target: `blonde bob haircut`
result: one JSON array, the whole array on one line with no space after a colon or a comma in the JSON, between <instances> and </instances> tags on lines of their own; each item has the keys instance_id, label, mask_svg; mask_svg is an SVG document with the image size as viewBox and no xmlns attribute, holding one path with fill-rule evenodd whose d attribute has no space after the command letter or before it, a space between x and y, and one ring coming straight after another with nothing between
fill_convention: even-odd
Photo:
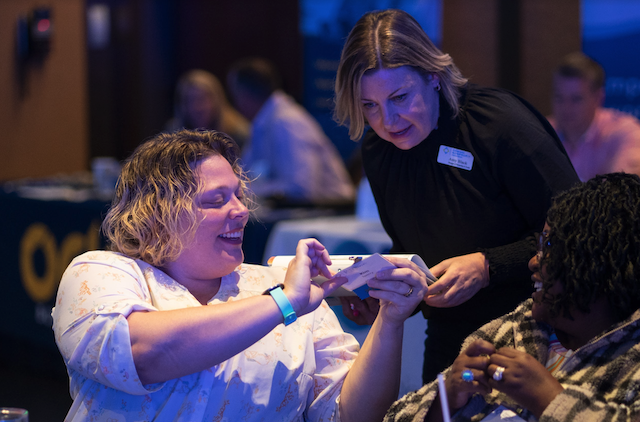
<instances>
[{"instance_id":1,"label":"blonde bob haircut","mask_svg":"<svg viewBox=\"0 0 640 422\"><path fill-rule=\"evenodd\" d=\"M125 162L117 183L115 195L110 208L102 224L102 230L112 250L159 267L178 258L184 247L190 243L201 221L196 202L197 195L203 190L198 175L198 166L204 159L218 155L226 159L239 179L243 198L247 198L247 179L238 161L239 150L232 138L222 132L181 130L173 133L161 133L141 144Z\"/></svg>"},{"instance_id":2,"label":"blonde bob haircut","mask_svg":"<svg viewBox=\"0 0 640 422\"><path fill-rule=\"evenodd\" d=\"M366 124L361 107L361 78L367 71L408 66L413 67L425 77L438 75L441 87L440 92L453 111L453 118L458 117L460 90L467 82L449 55L442 52L433 44L416 20L405 11L394 9L368 12L359 19L348 36L341 54L335 85L335 97L334 120L341 125L349 126L349 135L352 140L358 140L362 135Z\"/></svg>"}]
</instances>

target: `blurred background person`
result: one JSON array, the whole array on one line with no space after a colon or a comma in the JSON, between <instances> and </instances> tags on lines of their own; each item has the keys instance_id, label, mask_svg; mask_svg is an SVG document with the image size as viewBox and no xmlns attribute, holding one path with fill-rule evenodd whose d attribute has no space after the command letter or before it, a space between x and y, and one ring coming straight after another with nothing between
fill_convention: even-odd
<instances>
[{"instance_id":1,"label":"blurred background person","mask_svg":"<svg viewBox=\"0 0 640 422\"><path fill-rule=\"evenodd\" d=\"M274 204L354 204L355 189L342 159L333 143L326 135L317 121L300 105L281 89L280 77L273 64L263 58L247 58L234 64L228 74L228 85L230 97L236 108L252 122L251 137L242 157L244 167L253 181L250 187L258 197L275 200Z\"/></svg>"},{"instance_id":2,"label":"blurred background person","mask_svg":"<svg viewBox=\"0 0 640 422\"><path fill-rule=\"evenodd\" d=\"M251 123L234 108L230 104L226 96L222 85L217 77L208 71L197 69L185 72L176 83L174 102L174 116L167 123L165 128L168 132L180 129L198 129L217 130L229 134L242 149L249 136Z\"/></svg>"},{"instance_id":3,"label":"blurred background person","mask_svg":"<svg viewBox=\"0 0 640 422\"><path fill-rule=\"evenodd\" d=\"M564 57L554 72L552 105L553 115L548 118L556 130L581 180L585 181L598 174L623 171L629 173L640 174L640 121L631 115L615 109L603 107L605 96L605 73L601 65L581 52L574 52Z\"/></svg>"},{"instance_id":4,"label":"blurred background person","mask_svg":"<svg viewBox=\"0 0 640 422\"><path fill-rule=\"evenodd\" d=\"M489 323L468 338L458 358L445 373L449 411L455 421L505 420L514 421L620 421L637 422L640 418L640 282L640 178L634 174L616 173L598 176L555 197L538 244L538 250L529 263L536 292L512 312ZM441 421L442 417L437 380L393 404L385 421ZM512 417L500 417L501 410L513 410ZM483 418L492 412L498 416Z\"/></svg>"}]
</instances>

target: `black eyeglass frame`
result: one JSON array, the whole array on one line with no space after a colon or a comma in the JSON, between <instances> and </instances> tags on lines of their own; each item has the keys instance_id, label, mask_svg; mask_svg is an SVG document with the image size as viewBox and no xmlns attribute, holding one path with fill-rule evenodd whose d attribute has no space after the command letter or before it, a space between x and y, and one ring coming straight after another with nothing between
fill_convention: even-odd
<instances>
[{"instance_id":1,"label":"black eyeglass frame","mask_svg":"<svg viewBox=\"0 0 640 422\"><path fill-rule=\"evenodd\" d=\"M544 255L546 250L551 244L549 240L549 233L545 231L544 231L538 234L537 245L537 256L536 254L539 263L540 262Z\"/></svg>"}]
</instances>

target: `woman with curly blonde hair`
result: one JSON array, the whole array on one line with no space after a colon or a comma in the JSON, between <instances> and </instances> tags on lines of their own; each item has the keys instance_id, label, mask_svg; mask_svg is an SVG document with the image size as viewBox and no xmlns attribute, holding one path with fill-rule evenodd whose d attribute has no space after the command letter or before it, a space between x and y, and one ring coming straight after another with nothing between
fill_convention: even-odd
<instances>
[{"instance_id":1,"label":"woman with curly blonde hair","mask_svg":"<svg viewBox=\"0 0 640 422\"><path fill-rule=\"evenodd\" d=\"M159 134L140 145L124 165L112 205L102 226L112 250L86 252L73 260L62 277L53 314L55 338L68 370L73 403L66 420L175 421L245 420L250 421L379 421L399 392L401 347L404 322L427 291L425 274L409 260L389 258L393 264L370 280L371 295L381 301L381 312L361 350L354 337L344 332L324 298L347 280L332 277L328 252L316 239L301 239L288 269L243 264L243 233L249 217L247 181L237 159L238 149L232 138L218 131L183 131ZM320 274L330 279L320 286L310 280Z\"/></svg>"},{"instance_id":2,"label":"woman with curly blonde hair","mask_svg":"<svg viewBox=\"0 0 640 422\"><path fill-rule=\"evenodd\" d=\"M203 188L196 175L195 164L216 154L228 161L239 180L241 196L245 205L251 205L246 195L248 182L240 165L236 143L229 137L211 132L180 131L172 134L158 134L152 146L140 150L130 158L122 170L113 203L102 224L102 229L112 249L135 259L141 259L152 265L161 267L167 262L174 260L181 252L183 244L190 241L199 224L194 201L196 196ZM140 167L145 165L144 178L140 178Z\"/></svg>"}]
</instances>

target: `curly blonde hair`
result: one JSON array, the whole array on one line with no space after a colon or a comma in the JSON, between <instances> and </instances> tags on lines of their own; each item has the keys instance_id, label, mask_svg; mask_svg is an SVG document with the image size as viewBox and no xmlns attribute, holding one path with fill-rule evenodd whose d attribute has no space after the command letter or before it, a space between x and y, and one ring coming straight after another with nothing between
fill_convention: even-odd
<instances>
[{"instance_id":1,"label":"curly blonde hair","mask_svg":"<svg viewBox=\"0 0 640 422\"><path fill-rule=\"evenodd\" d=\"M423 75L438 75L441 87L440 92L453 111L453 118L458 117L460 90L467 82L449 55L444 53L433 44L416 20L406 12L394 8L380 11L369 12L362 16L352 29L345 43L340 60L335 83L335 97L334 120L341 125L349 126L349 135L352 140L358 140L362 135L366 124L361 108L360 100L361 94L361 77L368 71L378 69L411 66Z\"/></svg>"},{"instance_id":2,"label":"curly blonde hair","mask_svg":"<svg viewBox=\"0 0 640 422\"><path fill-rule=\"evenodd\" d=\"M161 133L141 144L125 162L118 181L115 195L110 208L102 224L102 230L108 241L110 249L159 267L176 259L193 237L200 223L194 200L202 189L197 172L198 164L203 160L212 156L219 155L226 159L239 179L244 201L247 206L251 201L247 186L248 181L238 161L239 149L234 140L223 132L181 130L173 133Z\"/></svg>"}]
</instances>

